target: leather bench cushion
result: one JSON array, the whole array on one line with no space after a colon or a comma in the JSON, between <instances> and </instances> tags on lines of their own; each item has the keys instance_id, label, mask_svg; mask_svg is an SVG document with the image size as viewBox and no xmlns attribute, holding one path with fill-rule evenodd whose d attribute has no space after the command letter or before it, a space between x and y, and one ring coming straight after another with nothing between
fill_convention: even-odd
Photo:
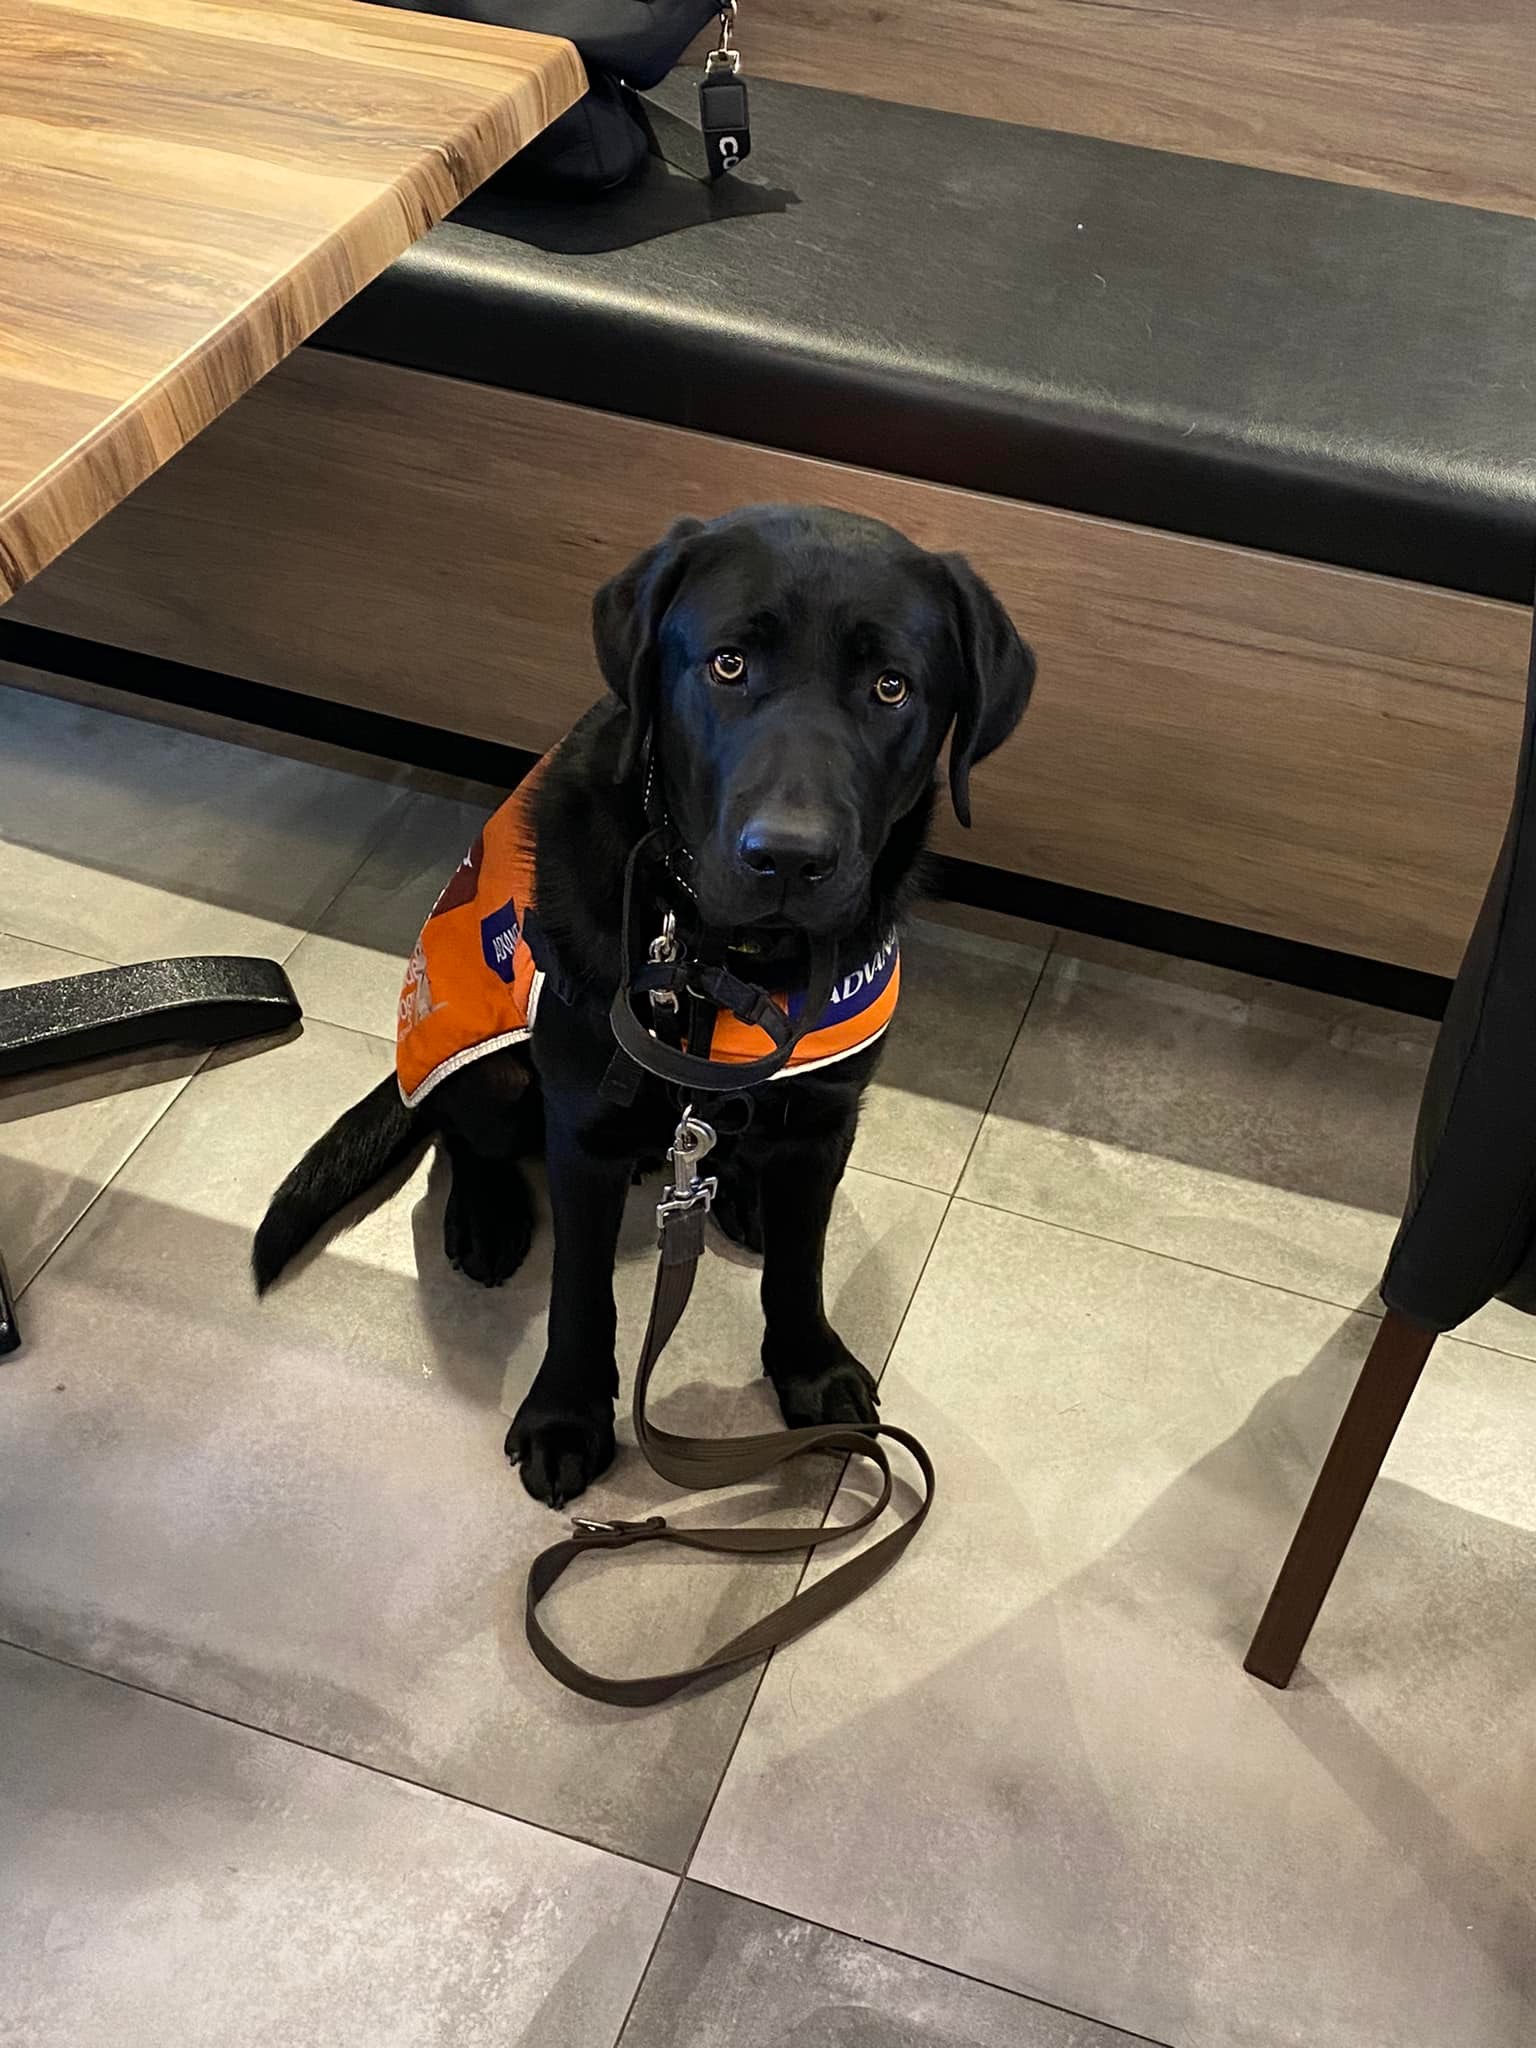
<instances>
[{"instance_id":1,"label":"leather bench cushion","mask_svg":"<svg viewBox=\"0 0 1536 2048\"><path fill-rule=\"evenodd\" d=\"M320 346L975 490L1526 602L1536 568L1536 221L808 88L754 82L754 152L745 173L711 191L697 179L700 143L663 111L662 141L684 170L654 163L638 188L588 205L532 203L493 185L419 243L321 332ZM692 78L674 77L657 96L675 116L696 106Z\"/></svg>"}]
</instances>

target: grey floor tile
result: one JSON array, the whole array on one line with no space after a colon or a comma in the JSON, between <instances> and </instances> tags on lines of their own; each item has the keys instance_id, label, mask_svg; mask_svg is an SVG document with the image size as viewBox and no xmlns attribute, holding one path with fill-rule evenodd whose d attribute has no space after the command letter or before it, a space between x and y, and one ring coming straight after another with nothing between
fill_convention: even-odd
<instances>
[{"instance_id":1,"label":"grey floor tile","mask_svg":"<svg viewBox=\"0 0 1536 2048\"><path fill-rule=\"evenodd\" d=\"M197 1051L165 1050L0 1080L0 1247L14 1288L23 1289L196 1069L203 1055ZM104 963L0 933L0 989L98 970Z\"/></svg>"},{"instance_id":2,"label":"grey floor tile","mask_svg":"<svg viewBox=\"0 0 1536 2048\"><path fill-rule=\"evenodd\" d=\"M389 1067L380 1041L315 1023L287 1045L219 1055L184 1092L30 1291L28 1346L0 1380L0 1634L665 1866L680 1867L704 1816L751 1692L750 1676L650 1715L603 1708L562 1693L526 1653L520 1616L526 1565L565 1525L526 1497L500 1454L506 1417L537 1357L542 1267L500 1292L478 1290L446 1268L439 1246L443 1178L423 1165L405 1187L257 1307L245 1277L250 1234L271 1188L321 1129ZM577 1653L605 1668L639 1670L690 1660L784 1595L796 1565L739 1568L673 1551L570 1575L546 1610ZM847 1337L877 1366L893 1338L943 1213L940 1195L852 1174L832 1233L828 1296ZM657 1416L700 1431L767 1426L772 1411L759 1371L755 1272L714 1256L657 1385ZM677 1500L628 1455L589 1500L593 1513L674 1510ZM621 1276L625 1359L637 1348L649 1275L641 1193ZM801 1477L798 1512L820 1514L832 1472Z\"/></svg>"},{"instance_id":3,"label":"grey floor tile","mask_svg":"<svg viewBox=\"0 0 1536 2048\"><path fill-rule=\"evenodd\" d=\"M123 689L92 683L77 677L57 676L0 659L0 684L28 690L47 698L181 732L222 741L351 776L362 776L400 789L475 805L488 815L505 793L492 784L375 755L321 738L251 723L196 706L139 696Z\"/></svg>"},{"instance_id":4,"label":"grey floor tile","mask_svg":"<svg viewBox=\"0 0 1536 2048\"><path fill-rule=\"evenodd\" d=\"M287 969L307 1016L393 1039L403 970L426 916L485 821L491 807L413 793L401 802L372 852L292 955Z\"/></svg>"},{"instance_id":5,"label":"grey floor tile","mask_svg":"<svg viewBox=\"0 0 1536 2048\"><path fill-rule=\"evenodd\" d=\"M1432 1024L1221 970L1104 943L1063 937L1048 965L963 1181L966 1196L1354 1307L1371 1295L1380 1278L1402 1208L1419 1097L1435 1033ZM1466 1327L1465 1336L1536 1358L1536 1321L1495 1305Z\"/></svg>"},{"instance_id":6,"label":"grey floor tile","mask_svg":"<svg viewBox=\"0 0 1536 2048\"><path fill-rule=\"evenodd\" d=\"M0 1941L0 2038L21 2048L160 2048L167 2042L246 2048L608 2048L620 2026L674 1888L663 1874L16 1650L0 1649Z\"/></svg>"},{"instance_id":7,"label":"grey floor tile","mask_svg":"<svg viewBox=\"0 0 1536 2048\"><path fill-rule=\"evenodd\" d=\"M922 1436L938 1465L938 1498L928 1527L895 1571L835 1623L774 1659L691 1867L693 1877L1185 2048L1523 2048L1536 2034L1536 1760L1530 1718L1536 1691L1536 1390L1526 1363L1452 1341L1442 1344L1351 1549L1295 1686L1282 1695L1244 1676L1239 1660L1374 1325L1325 1304L956 1201L884 1378L884 1414Z\"/></svg>"},{"instance_id":8,"label":"grey floor tile","mask_svg":"<svg viewBox=\"0 0 1536 2048\"><path fill-rule=\"evenodd\" d=\"M865 1099L854 1156L855 1165L950 1193L954 1189L1040 975L1052 934L1022 921L1010 937L982 934L924 917L912 921L902 940L902 993L876 1080Z\"/></svg>"},{"instance_id":9,"label":"grey floor tile","mask_svg":"<svg viewBox=\"0 0 1536 2048\"><path fill-rule=\"evenodd\" d=\"M683 1884L619 2048L1132 2048L1133 2037L696 1884Z\"/></svg>"},{"instance_id":10,"label":"grey floor tile","mask_svg":"<svg viewBox=\"0 0 1536 2048\"><path fill-rule=\"evenodd\" d=\"M0 660L0 682L56 701L123 718L254 749L347 774L361 774L389 784L414 786L422 771L322 739L254 724L203 707L140 696L131 692L71 676L56 675Z\"/></svg>"},{"instance_id":11,"label":"grey floor tile","mask_svg":"<svg viewBox=\"0 0 1536 2048\"><path fill-rule=\"evenodd\" d=\"M14 688L0 686L0 928L108 962L205 951L287 954L365 857L375 834L401 797L391 784Z\"/></svg>"}]
</instances>

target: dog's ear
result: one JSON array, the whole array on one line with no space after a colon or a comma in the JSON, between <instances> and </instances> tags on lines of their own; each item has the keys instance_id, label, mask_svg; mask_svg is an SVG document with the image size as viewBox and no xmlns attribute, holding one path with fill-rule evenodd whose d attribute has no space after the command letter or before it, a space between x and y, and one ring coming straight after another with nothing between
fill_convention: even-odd
<instances>
[{"instance_id":1,"label":"dog's ear","mask_svg":"<svg viewBox=\"0 0 1536 2048\"><path fill-rule=\"evenodd\" d=\"M593 635L598 660L607 685L629 712L618 772L620 783L633 776L641 759L655 709L657 640L665 613L680 584L691 541L704 530L702 522L687 517L677 521L662 540L643 553L597 592L593 605Z\"/></svg>"},{"instance_id":2,"label":"dog's ear","mask_svg":"<svg viewBox=\"0 0 1536 2048\"><path fill-rule=\"evenodd\" d=\"M962 667L949 759L949 776L953 808L962 826L970 827L969 773L972 767L999 747L1012 732L1028 705L1036 673L1034 652L1023 642L1003 604L961 555L940 557L951 585Z\"/></svg>"}]
</instances>

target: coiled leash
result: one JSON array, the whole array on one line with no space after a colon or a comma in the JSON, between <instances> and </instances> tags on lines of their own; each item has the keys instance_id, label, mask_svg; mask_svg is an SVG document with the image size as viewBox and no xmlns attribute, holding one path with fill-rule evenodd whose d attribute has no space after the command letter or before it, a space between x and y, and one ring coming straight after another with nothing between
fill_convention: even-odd
<instances>
[{"instance_id":1,"label":"coiled leash","mask_svg":"<svg viewBox=\"0 0 1536 2048\"><path fill-rule=\"evenodd\" d=\"M936 1475L928 1453L914 1435L893 1425L817 1425L722 1439L678 1435L651 1424L646 1406L653 1373L688 1304L705 1241L705 1224L718 1184L699 1170L716 1142L716 1131L688 1104L681 1112L669 1153L669 1179L657 1207L659 1258L649 1317L636 1368L631 1413L636 1442L651 1469L673 1486L705 1492L764 1477L800 1457L829 1454L869 1459L881 1475L877 1496L852 1523L818 1527L677 1527L658 1515L634 1522L574 1518L572 1535L541 1552L528 1571L525 1621L528 1644L544 1668L568 1689L605 1704L640 1708L662 1703L686 1688L763 1658L858 1598L894 1565L919 1531L932 1505ZM777 1607L690 1668L645 1677L609 1678L582 1666L550 1637L538 1616L539 1605L569 1567L585 1556L655 1542L728 1555L781 1555L853 1538L878 1520L893 1497L894 1477L883 1438L902 1445L916 1463L924 1488L919 1504L905 1522ZM820 1015L835 977L835 959L813 959L811 987L795 1028L761 991L740 983L743 1022L760 1022L774 1041L774 1051L749 1067L724 1065L666 1046L635 1019L630 994L648 996L655 1018L684 987L734 1007L725 979L683 961L669 920L639 972L615 1000L612 1019L617 1040L631 1059L666 1080L694 1086L703 1070L704 1084L730 1094L773 1078ZM630 858L624 897L624 960L630 965L630 907L641 842ZM769 1003L773 1020L759 1013L758 1002Z\"/></svg>"},{"instance_id":2,"label":"coiled leash","mask_svg":"<svg viewBox=\"0 0 1536 2048\"><path fill-rule=\"evenodd\" d=\"M927 1451L912 1434L894 1425L820 1425L721 1439L678 1435L652 1425L645 1410L652 1374L688 1303L704 1244L704 1225L717 1183L697 1170L716 1141L713 1129L688 1107L680 1117L670 1154L671 1176L657 1209L660 1253L650 1314L636 1370L631 1416L636 1440L649 1466L671 1484L694 1491L712 1490L762 1477L801 1457L827 1453L868 1458L881 1474L878 1495L851 1524L816 1527L677 1527L658 1515L635 1522L574 1519L572 1534L536 1557L527 1581L526 1630L530 1647L546 1670L569 1689L604 1704L639 1707L661 1704L692 1684L759 1659L851 1603L894 1565L924 1523L932 1503L936 1476ZM883 1437L909 1452L923 1478L923 1496L907 1521L743 1630L693 1667L653 1676L620 1679L591 1672L552 1640L538 1617L538 1606L568 1568L583 1556L656 1542L731 1555L778 1555L853 1537L877 1521L892 1497L894 1480Z\"/></svg>"}]
</instances>

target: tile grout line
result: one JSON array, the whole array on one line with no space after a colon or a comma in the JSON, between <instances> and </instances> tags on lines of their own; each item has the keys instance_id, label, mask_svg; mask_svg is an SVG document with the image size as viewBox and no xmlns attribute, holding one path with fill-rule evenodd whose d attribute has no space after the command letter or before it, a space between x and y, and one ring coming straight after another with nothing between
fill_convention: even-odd
<instances>
[{"instance_id":1,"label":"tile grout line","mask_svg":"<svg viewBox=\"0 0 1536 2048\"><path fill-rule=\"evenodd\" d=\"M108 1178L95 1192L49 1250L31 1276L17 1291L18 1304L25 1297L104 1197L160 1124L178 1105L194 1081L202 1074L218 1048L208 1047L175 1091L129 1149Z\"/></svg>"},{"instance_id":2,"label":"tile grout line","mask_svg":"<svg viewBox=\"0 0 1536 2048\"><path fill-rule=\"evenodd\" d=\"M1005 1078L1007 1068L1023 1034L1061 937L1059 930L1052 935L1035 982L951 1194L951 1199L999 1214L1012 1215L1050 1229L1130 1251L1337 1310L1342 1316L1362 1316L1379 1323L1385 1310L1365 1303L1346 1303L1326 1295L1155 1248L999 1202L992 1202L962 1191L964 1177ZM1515 1363L1533 1363L1526 1354L1510 1351L1484 1338L1463 1335L1454 1330L1443 1333L1446 1337ZM869 1167L855 1169L902 1185L923 1186Z\"/></svg>"},{"instance_id":3,"label":"tile grout line","mask_svg":"<svg viewBox=\"0 0 1536 2048\"><path fill-rule=\"evenodd\" d=\"M354 868L348 872L309 923L295 929L282 919L257 921L274 923L278 935L293 930L292 942L280 953L276 944L269 945L269 954L284 968L307 938L319 935L319 925L379 849L391 820L409 797L416 794L408 785L392 784L393 801L383 809L373 831L365 836L365 847ZM95 955L28 932L13 930L9 924L0 928L0 935L80 961L85 969L92 971L135 965L138 961L102 960ZM344 769L326 772L352 773ZM178 958L197 955L173 955Z\"/></svg>"},{"instance_id":4,"label":"tile grout line","mask_svg":"<svg viewBox=\"0 0 1536 2048\"><path fill-rule=\"evenodd\" d=\"M683 1865L683 1877L689 1880L692 1866L768 1674L778 1652L774 1650L759 1669L752 1692ZM950 1190L928 1190L939 1194L944 1204L931 1239L882 1362L879 1379L881 1383L899 1343L956 1197L953 1186ZM1056 934L1047 948L1009 1047L1001 1063L987 1103L989 1109L1042 980L1056 941ZM850 1460L845 1457L833 1482L818 1527L825 1527L845 1479ZM793 1590L797 1592L803 1586L815 1554L808 1548ZM957 1188L965 1168L963 1164L954 1184ZM895 1176L874 1176L894 1180ZM898 1185L919 1185L898 1181Z\"/></svg>"},{"instance_id":5,"label":"tile grout line","mask_svg":"<svg viewBox=\"0 0 1536 2048\"><path fill-rule=\"evenodd\" d=\"M81 970L95 972L109 970L120 963L102 960L98 955L83 952L74 947L60 945L55 941L39 939L6 926L0 928L0 937L56 954L79 963Z\"/></svg>"},{"instance_id":6,"label":"tile grout line","mask_svg":"<svg viewBox=\"0 0 1536 2048\"><path fill-rule=\"evenodd\" d=\"M683 1865L683 1876L688 1879L694 1860L769 1671L780 1651L774 1650L759 1668L752 1692ZM944 1207L882 1362L877 1384L883 1383L885 1372L896 1350L913 1303L927 1271L954 1198L942 1195ZM851 1461L845 1456L831 1485L817 1528L825 1528ZM792 1590L797 1593L803 1585L816 1552L809 1545Z\"/></svg>"},{"instance_id":7,"label":"tile grout line","mask_svg":"<svg viewBox=\"0 0 1536 2048\"><path fill-rule=\"evenodd\" d=\"M1165 1251L1036 1213L962 1192L964 1177L1019 1041L1061 939L1061 931L1054 931L1019 1025L956 1182L953 1199L996 1213L1013 1215L1036 1224L1215 1275L1335 1309L1344 1316L1361 1315L1379 1323L1384 1310L1362 1303L1340 1302L1333 1297ZM1463 1335L1453 1330L1442 1334L1456 1341L1518 1363L1532 1363L1526 1354L1509 1351L1487 1339Z\"/></svg>"},{"instance_id":8,"label":"tile grout line","mask_svg":"<svg viewBox=\"0 0 1536 2048\"><path fill-rule=\"evenodd\" d=\"M642 1993L653 1968L680 1899L687 1878L678 1875L665 1913L638 1977L634 1990L627 2005L610 2048L622 2048Z\"/></svg>"},{"instance_id":9,"label":"tile grout line","mask_svg":"<svg viewBox=\"0 0 1536 2048\"><path fill-rule=\"evenodd\" d=\"M209 1047L123 1157L106 1181L99 1187L46 1253L33 1273L15 1292L18 1304L83 1222L152 1132L180 1100L186 1089L203 1069L215 1048ZM84 971L95 972L106 971L121 963L103 962L95 956L16 933L7 926L0 935L79 961Z\"/></svg>"},{"instance_id":10,"label":"tile grout line","mask_svg":"<svg viewBox=\"0 0 1536 2048\"><path fill-rule=\"evenodd\" d=\"M1071 2007L1066 2007L1033 1992L1025 1992L971 1972L822 1921L713 1884L705 1880L688 1878L683 1881L723 1898L739 1900L762 1911L783 1917L843 1940L847 1940L1033 2006L1106 2030L1139 2048L1173 2048L1171 2044Z\"/></svg>"},{"instance_id":11,"label":"tile grout line","mask_svg":"<svg viewBox=\"0 0 1536 2048\"><path fill-rule=\"evenodd\" d=\"M206 1046L201 1058L91 1198L48 1251L28 1280L16 1292L18 1304L44 1273L171 1110L177 1106L193 1081L201 1075L221 1046ZM302 944L316 933L325 916L365 867L384 838L388 824L402 808L410 792L405 786L396 784L393 801L384 808L373 831L365 836L365 847L356 864L323 905L313 921L295 935L291 945L279 955L273 947L272 955L285 970ZM93 956L10 930L7 924L2 935L79 960L92 970L126 963L100 962ZM305 1017L301 1009L301 1028Z\"/></svg>"},{"instance_id":12,"label":"tile grout line","mask_svg":"<svg viewBox=\"0 0 1536 2048\"><path fill-rule=\"evenodd\" d=\"M319 936L319 929L327 915L381 847L388 835L387 829L404 807L411 793L406 787L397 783L389 785L394 791L393 799L381 812L372 831L364 835L364 849L353 869L349 871L309 924L299 932L278 963L286 969L299 949L309 938Z\"/></svg>"},{"instance_id":13,"label":"tile grout line","mask_svg":"<svg viewBox=\"0 0 1536 2048\"><path fill-rule=\"evenodd\" d=\"M1007 1072L1024 1032L1060 940L1060 931L1053 931L1051 939L1044 952L1037 974L1027 997L1017 1026L1002 1061L951 1191L952 1197L958 1197L966 1174L988 1119L1006 1078Z\"/></svg>"},{"instance_id":14,"label":"tile grout line","mask_svg":"<svg viewBox=\"0 0 1536 2048\"><path fill-rule=\"evenodd\" d=\"M972 1196L956 1194L955 1201L1001 1216L1007 1216L1067 1235L1121 1249L1143 1257L1232 1280L1237 1283L1332 1309L1344 1316L1361 1316L1380 1322L1384 1310L1363 1304L1350 1305L1274 1281L1188 1258L1057 1219ZM1498 1353L1519 1362L1532 1363L1521 1354ZM1498 1349L1483 1342L1478 1347L1489 1351Z\"/></svg>"},{"instance_id":15,"label":"tile grout line","mask_svg":"<svg viewBox=\"0 0 1536 2048\"><path fill-rule=\"evenodd\" d=\"M26 1283L17 1292L18 1303L46 1270L159 1125L178 1104L194 1080L202 1075L222 1045L209 1045L178 1088L125 1155L106 1182L101 1185L48 1252ZM386 808L360 859L320 910L314 922L297 933L291 945L279 956L274 947L272 955L285 970L300 947L309 938L317 935L320 923L372 857L384 835L384 828L410 792L397 787L394 802ZM50 948L99 967L93 956L81 955L57 946ZM41 945L47 942L25 939L25 935L8 932L4 935ZM358 1033L362 1036L378 1037L380 1043L390 1043L380 1034ZM299 1026L309 1018L301 1008ZM356 1027L335 1025L330 1028L348 1030ZM316 1018L317 1022L330 1023L327 1019Z\"/></svg>"},{"instance_id":16,"label":"tile grout line","mask_svg":"<svg viewBox=\"0 0 1536 2048\"><path fill-rule=\"evenodd\" d=\"M283 1730L271 1728L118 1673L112 1673L0 1633L1 1647L246 1732L259 1740L271 1740L349 1770L354 1770L418 1791L449 1804L476 1811L539 1835L546 1835L681 1883L681 1874L638 1855L523 1816L367 1760L330 1749Z\"/></svg>"},{"instance_id":17,"label":"tile grout line","mask_svg":"<svg viewBox=\"0 0 1536 2048\"><path fill-rule=\"evenodd\" d=\"M80 1213L69 1225L29 1279L17 1293L18 1301L50 1265L105 1194L109 1191L162 1121L177 1109L194 1081L203 1076L217 1055L232 1045L250 1041L231 1040L204 1048L201 1056L173 1095L141 1134L106 1181L95 1192ZM393 1050L393 1040L324 1018L304 1016L300 1020L300 1031L306 1022L313 1022L346 1035L360 1037Z\"/></svg>"}]
</instances>

